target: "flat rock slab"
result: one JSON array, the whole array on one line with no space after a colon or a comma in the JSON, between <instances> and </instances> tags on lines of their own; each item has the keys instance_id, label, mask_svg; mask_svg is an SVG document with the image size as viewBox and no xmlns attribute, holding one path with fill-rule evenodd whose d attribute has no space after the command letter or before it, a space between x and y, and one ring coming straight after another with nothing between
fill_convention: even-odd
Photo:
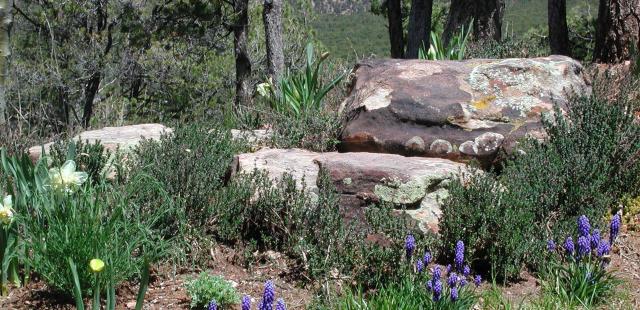
<instances>
[{"instance_id":1,"label":"flat rock slab","mask_svg":"<svg viewBox=\"0 0 640 310\"><path fill-rule=\"evenodd\" d=\"M255 153L241 154L235 157L232 174L252 173L255 169L265 170L274 181L288 173L297 181L301 189L303 181L308 191L317 193L318 173L322 170L327 172L338 193L342 196L341 205L358 214L358 208L376 202L386 202L405 209L404 212L417 222L418 226L424 231L437 231L442 200L448 196L447 185L462 172L469 171L466 165L445 159L434 158L406 157L400 155L359 152L355 153L317 153L296 149L264 149Z\"/></svg>"},{"instance_id":2,"label":"flat rock slab","mask_svg":"<svg viewBox=\"0 0 640 310\"><path fill-rule=\"evenodd\" d=\"M113 151L117 149L125 150L130 149L136 146L144 139L159 139L163 133L171 133L172 129L161 124L140 124L117 127L107 127L97 130L84 131L73 138L76 141L80 140L87 141L92 144L98 141L108 150ZM48 152L53 143L52 142L39 146L31 147L28 151L30 158L36 162L41 156L43 145L46 152Z\"/></svg>"},{"instance_id":3,"label":"flat rock slab","mask_svg":"<svg viewBox=\"0 0 640 310\"><path fill-rule=\"evenodd\" d=\"M571 95L591 93L590 82L580 63L570 58L562 56L552 56L543 58L521 59L449 61L397 60L373 60L359 64L355 71L355 82L349 97L342 103L348 118L339 147L341 152L370 152L400 154L410 156L436 157L465 161L473 158L492 159L500 149L511 150L519 139L529 134L540 136L542 127L541 119L544 115L553 113L554 103L564 109Z\"/></svg>"}]
</instances>

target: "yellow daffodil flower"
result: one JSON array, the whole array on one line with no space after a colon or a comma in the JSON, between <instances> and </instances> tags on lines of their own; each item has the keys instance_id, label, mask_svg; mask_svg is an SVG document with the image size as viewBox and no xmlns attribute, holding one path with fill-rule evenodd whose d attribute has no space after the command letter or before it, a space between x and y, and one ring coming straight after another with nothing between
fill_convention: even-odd
<instances>
[{"instance_id":1,"label":"yellow daffodil flower","mask_svg":"<svg viewBox=\"0 0 640 310\"><path fill-rule=\"evenodd\" d=\"M89 265L91 272L95 273L99 273L103 271L105 267L105 263L101 260L96 258L90 261Z\"/></svg>"},{"instance_id":2,"label":"yellow daffodil flower","mask_svg":"<svg viewBox=\"0 0 640 310\"><path fill-rule=\"evenodd\" d=\"M70 193L83 184L88 178L88 174L84 172L76 172L76 163L72 160L67 160L62 167L58 168L51 168L49 172L50 185L54 190L59 191L63 191L67 193Z\"/></svg>"},{"instance_id":3,"label":"yellow daffodil flower","mask_svg":"<svg viewBox=\"0 0 640 310\"><path fill-rule=\"evenodd\" d=\"M12 197L13 196L9 195L5 197L3 201L0 205L0 223L4 224L5 225L9 225L12 223L14 215L13 213L12 206Z\"/></svg>"}]
</instances>

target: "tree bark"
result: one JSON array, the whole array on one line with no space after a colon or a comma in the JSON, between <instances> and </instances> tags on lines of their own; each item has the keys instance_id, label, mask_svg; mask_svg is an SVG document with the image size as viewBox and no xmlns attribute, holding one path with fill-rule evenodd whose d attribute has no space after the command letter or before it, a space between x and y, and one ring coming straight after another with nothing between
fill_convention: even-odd
<instances>
[{"instance_id":1,"label":"tree bark","mask_svg":"<svg viewBox=\"0 0 640 310\"><path fill-rule=\"evenodd\" d=\"M391 58L404 58L404 37L402 19L401 0L387 0L387 12L389 31L389 36L391 48Z\"/></svg>"},{"instance_id":2,"label":"tree bark","mask_svg":"<svg viewBox=\"0 0 640 310\"><path fill-rule=\"evenodd\" d=\"M638 44L639 40L640 22L640 0L599 0L598 18L596 32L596 39L594 51L594 60L597 62L603 62L614 63L630 59L632 50L632 45L636 43L636 51L640 46Z\"/></svg>"},{"instance_id":3,"label":"tree bark","mask_svg":"<svg viewBox=\"0 0 640 310\"><path fill-rule=\"evenodd\" d=\"M417 59L420 47L424 47L425 51L429 49L430 43L430 38L432 10L433 0L412 0L408 29L407 48L405 58Z\"/></svg>"},{"instance_id":4,"label":"tree bark","mask_svg":"<svg viewBox=\"0 0 640 310\"><path fill-rule=\"evenodd\" d=\"M504 0L486 0L482 1L475 1L474 22L474 39L480 41L489 40L500 41L502 38L502 21L504 16L505 2Z\"/></svg>"},{"instance_id":5,"label":"tree bark","mask_svg":"<svg viewBox=\"0 0 640 310\"><path fill-rule=\"evenodd\" d=\"M282 18L283 6L282 0L264 0L263 19L265 30L268 69L268 73L275 85L281 79L284 68L284 62Z\"/></svg>"},{"instance_id":6,"label":"tree bark","mask_svg":"<svg viewBox=\"0 0 640 310\"><path fill-rule=\"evenodd\" d=\"M251 62L249 57L247 44L248 30L248 0L234 0L234 11L236 18L236 20L233 26L234 40L235 63L236 71L236 93L234 101L236 109L243 105L249 105L251 99L249 81L251 73Z\"/></svg>"},{"instance_id":7,"label":"tree bark","mask_svg":"<svg viewBox=\"0 0 640 310\"><path fill-rule=\"evenodd\" d=\"M504 14L505 3L504 0L452 0L451 3L449 13L443 34L443 43L446 47L462 25L466 29L473 19L473 38L476 40L491 40L500 41L502 37L502 21Z\"/></svg>"},{"instance_id":8,"label":"tree bark","mask_svg":"<svg viewBox=\"0 0 640 310\"><path fill-rule=\"evenodd\" d=\"M89 127L91 118L93 114L93 106L96 95L98 91L101 80L101 75L99 71L96 71L92 73L91 77L87 83L85 89L85 99L83 111L82 121L82 125L85 129Z\"/></svg>"},{"instance_id":9,"label":"tree bark","mask_svg":"<svg viewBox=\"0 0 640 310\"><path fill-rule=\"evenodd\" d=\"M11 55L10 39L11 27L13 22L13 18L11 12L12 4L13 0L0 0L0 54L1 52L0 59L0 128L5 126L7 122L7 112L6 89L6 80L8 72L8 61Z\"/></svg>"},{"instance_id":10,"label":"tree bark","mask_svg":"<svg viewBox=\"0 0 640 310\"><path fill-rule=\"evenodd\" d=\"M570 50L566 12L566 0L548 0L548 17L549 41L552 54L565 55L570 56Z\"/></svg>"}]
</instances>

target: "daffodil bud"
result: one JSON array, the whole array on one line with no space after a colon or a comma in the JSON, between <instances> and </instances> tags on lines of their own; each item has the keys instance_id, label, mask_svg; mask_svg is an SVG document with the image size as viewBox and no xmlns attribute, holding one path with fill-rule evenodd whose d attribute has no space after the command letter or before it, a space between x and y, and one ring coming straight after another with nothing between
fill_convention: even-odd
<instances>
[{"instance_id":1,"label":"daffodil bud","mask_svg":"<svg viewBox=\"0 0 640 310\"><path fill-rule=\"evenodd\" d=\"M101 260L96 258L97 259L92 259L89 264L89 265L91 272L95 273L99 273L103 271L105 267L105 265L104 261Z\"/></svg>"}]
</instances>

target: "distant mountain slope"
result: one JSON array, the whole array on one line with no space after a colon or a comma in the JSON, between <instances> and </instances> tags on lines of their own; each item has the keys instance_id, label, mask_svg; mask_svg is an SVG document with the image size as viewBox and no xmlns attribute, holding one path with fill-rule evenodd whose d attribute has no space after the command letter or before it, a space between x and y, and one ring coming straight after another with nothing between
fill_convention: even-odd
<instances>
[{"instance_id":1,"label":"distant mountain slope","mask_svg":"<svg viewBox=\"0 0 640 310\"><path fill-rule=\"evenodd\" d=\"M368 11L370 8L371 0L312 0L313 8L317 13L328 14L346 15Z\"/></svg>"}]
</instances>

